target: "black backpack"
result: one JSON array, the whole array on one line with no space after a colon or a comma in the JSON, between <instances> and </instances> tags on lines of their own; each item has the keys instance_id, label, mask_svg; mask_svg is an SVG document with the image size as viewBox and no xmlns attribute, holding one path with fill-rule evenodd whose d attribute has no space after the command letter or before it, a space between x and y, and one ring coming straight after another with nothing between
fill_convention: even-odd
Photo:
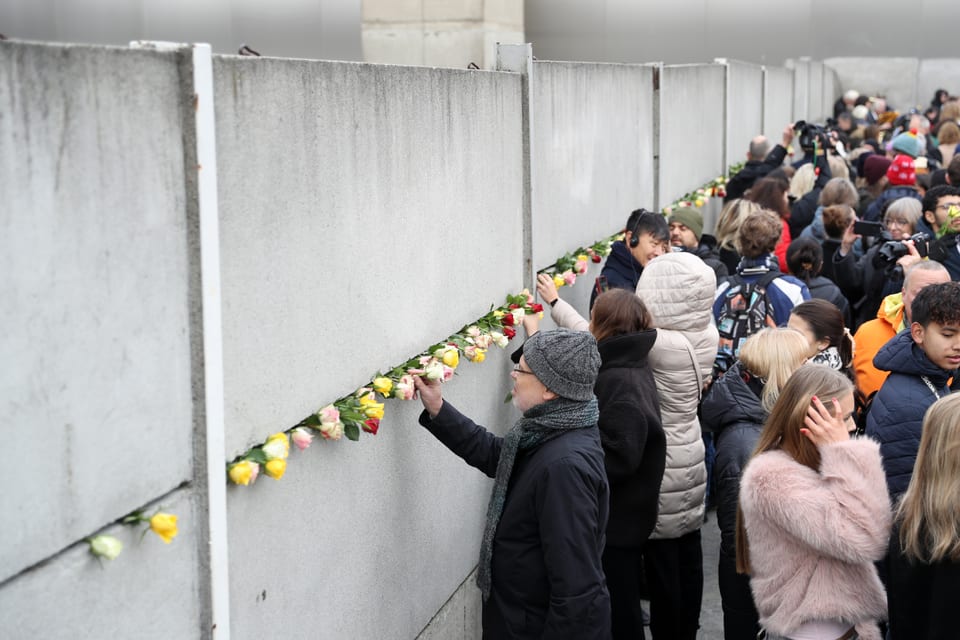
<instances>
[{"instance_id":1,"label":"black backpack","mask_svg":"<svg viewBox=\"0 0 960 640\"><path fill-rule=\"evenodd\" d=\"M715 373L722 374L736 361L741 345L746 338L763 328L777 326L773 307L767 294L767 289L772 282L782 275L778 270L770 270L753 282L747 283L739 273L726 279L729 285L722 295L722 304L716 317L718 331L720 336L717 359L715 365Z\"/></svg>"}]
</instances>

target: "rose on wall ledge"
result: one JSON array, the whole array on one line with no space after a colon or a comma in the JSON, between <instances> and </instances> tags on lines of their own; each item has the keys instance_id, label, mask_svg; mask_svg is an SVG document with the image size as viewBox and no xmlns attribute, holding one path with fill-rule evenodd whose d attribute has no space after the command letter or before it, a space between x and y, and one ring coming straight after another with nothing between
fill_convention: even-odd
<instances>
[{"instance_id":1,"label":"rose on wall ledge","mask_svg":"<svg viewBox=\"0 0 960 640\"><path fill-rule=\"evenodd\" d=\"M147 525L140 539L149 531L154 532L165 544L170 544L178 534L177 516L160 510L148 517L142 509L133 512L117 522L121 524L135 526L141 524ZM99 559L115 560L123 550L123 543L114 536L107 534L99 534L84 540L88 543L90 553Z\"/></svg>"}]
</instances>

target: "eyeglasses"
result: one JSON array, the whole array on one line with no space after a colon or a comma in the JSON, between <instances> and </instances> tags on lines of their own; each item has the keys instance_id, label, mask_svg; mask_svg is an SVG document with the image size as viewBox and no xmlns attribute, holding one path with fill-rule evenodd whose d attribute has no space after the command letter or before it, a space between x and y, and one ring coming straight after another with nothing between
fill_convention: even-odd
<instances>
[{"instance_id":1,"label":"eyeglasses","mask_svg":"<svg viewBox=\"0 0 960 640\"><path fill-rule=\"evenodd\" d=\"M886 218L886 225L910 226L910 221L904 218Z\"/></svg>"},{"instance_id":2,"label":"eyeglasses","mask_svg":"<svg viewBox=\"0 0 960 640\"><path fill-rule=\"evenodd\" d=\"M517 373L534 375L534 372L522 368L519 363L513 367L513 371Z\"/></svg>"},{"instance_id":3,"label":"eyeglasses","mask_svg":"<svg viewBox=\"0 0 960 640\"><path fill-rule=\"evenodd\" d=\"M936 205L936 209L940 210L947 211L952 207L956 207L960 208L960 203L955 202L951 203L947 203Z\"/></svg>"}]
</instances>

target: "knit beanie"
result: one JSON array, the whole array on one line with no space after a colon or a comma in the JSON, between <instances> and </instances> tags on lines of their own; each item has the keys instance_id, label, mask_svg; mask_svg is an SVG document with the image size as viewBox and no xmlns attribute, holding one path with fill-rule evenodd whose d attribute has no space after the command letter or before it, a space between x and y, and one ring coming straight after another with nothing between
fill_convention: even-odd
<instances>
[{"instance_id":1,"label":"knit beanie","mask_svg":"<svg viewBox=\"0 0 960 640\"><path fill-rule=\"evenodd\" d=\"M594 397L594 388L601 361L594 337L589 332L559 329L555 330L539 332L530 337L523 345L523 355L526 363L537 378L551 391L564 398L579 401L588 401Z\"/></svg>"},{"instance_id":2,"label":"knit beanie","mask_svg":"<svg viewBox=\"0 0 960 640\"><path fill-rule=\"evenodd\" d=\"M913 158L918 157L922 151L919 139L913 132L905 132L896 136L892 142L892 150L900 154L905 154Z\"/></svg>"},{"instance_id":3,"label":"knit beanie","mask_svg":"<svg viewBox=\"0 0 960 640\"><path fill-rule=\"evenodd\" d=\"M703 219L700 210L690 207L680 207L671 213L668 219L668 223L672 223L677 222L692 230L698 242L702 234L703 228Z\"/></svg>"},{"instance_id":4,"label":"knit beanie","mask_svg":"<svg viewBox=\"0 0 960 640\"><path fill-rule=\"evenodd\" d=\"M891 185L900 186L906 185L911 186L916 184L916 173L913 158L907 155L899 154L894 159L892 163L887 170L886 175Z\"/></svg>"},{"instance_id":5,"label":"knit beanie","mask_svg":"<svg viewBox=\"0 0 960 640\"><path fill-rule=\"evenodd\" d=\"M877 183L886 173L892 162L890 159L882 155L872 154L867 157L864 162L863 174L868 184L873 185Z\"/></svg>"}]
</instances>

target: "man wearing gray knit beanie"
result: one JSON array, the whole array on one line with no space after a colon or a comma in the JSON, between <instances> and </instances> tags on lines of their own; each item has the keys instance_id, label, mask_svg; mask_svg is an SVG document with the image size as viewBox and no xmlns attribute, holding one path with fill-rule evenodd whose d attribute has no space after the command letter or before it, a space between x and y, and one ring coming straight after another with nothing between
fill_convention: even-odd
<instances>
[{"instance_id":1,"label":"man wearing gray knit beanie","mask_svg":"<svg viewBox=\"0 0 960 640\"><path fill-rule=\"evenodd\" d=\"M502 438L479 426L442 399L439 382L416 377L416 387L424 407L419 422L454 453L495 480L489 503L477 571L477 583L483 595L483 638L529 638L610 639L610 602L601 562L608 512L608 486L597 424L598 410L593 390L601 361L592 334L561 329L533 334L525 343L513 373L513 404L524 414Z\"/></svg>"}]
</instances>

